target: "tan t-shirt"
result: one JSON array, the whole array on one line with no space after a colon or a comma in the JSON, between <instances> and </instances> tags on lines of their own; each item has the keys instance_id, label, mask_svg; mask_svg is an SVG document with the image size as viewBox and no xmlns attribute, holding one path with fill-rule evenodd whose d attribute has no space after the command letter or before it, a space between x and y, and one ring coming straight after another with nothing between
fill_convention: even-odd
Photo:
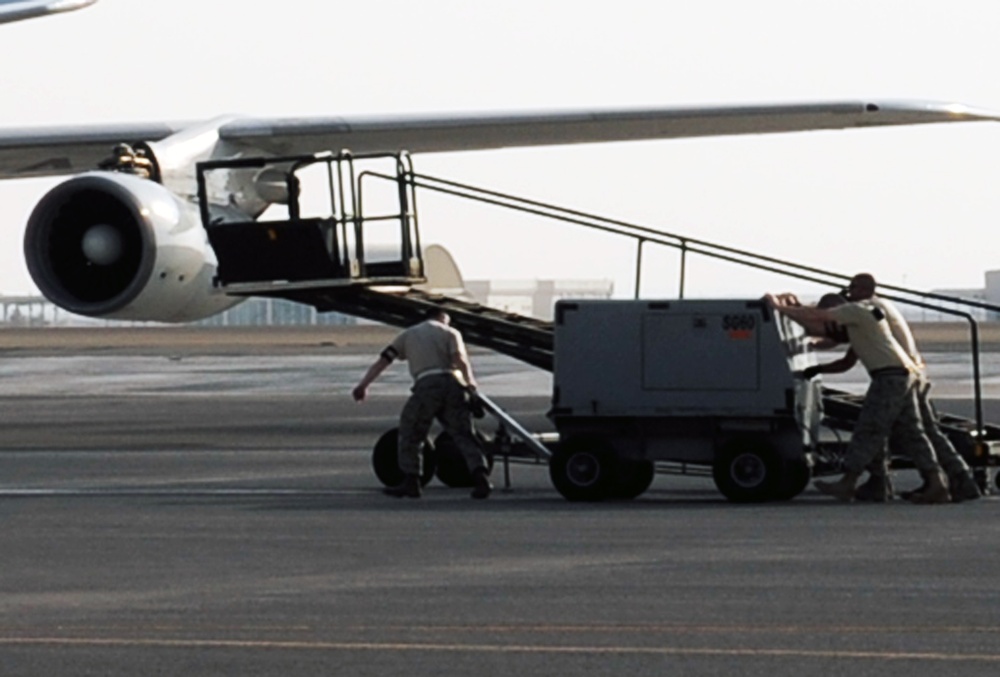
<instances>
[{"instance_id":1,"label":"tan t-shirt","mask_svg":"<svg viewBox=\"0 0 1000 677\"><path fill-rule=\"evenodd\" d=\"M454 371L455 355L465 355L465 346L460 333L451 327L436 320L427 320L411 327L398 335L390 345L399 359L407 361L411 375L416 379L425 372L435 372Z\"/></svg>"},{"instance_id":2,"label":"tan t-shirt","mask_svg":"<svg viewBox=\"0 0 1000 677\"><path fill-rule=\"evenodd\" d=\"M846 327L851 347L869 372L888 367L903 367L916 373L919 369L894 338L887 320L876 318L876 307L869 302L847 303L829 310L836 321Z\"/></svg>"},{"instance_id":3,"label":"tan t-shirt","mask_svg":"<svg viewBox=\"0 0 1000 677\"><path fill-rule=\"evenodd\" d=\"M875 296L870 301L884 312L892 335L900 346L915 364L922 367L923 361L910 328L898 307L888 300Z\"/></svg>"}]
</instances>

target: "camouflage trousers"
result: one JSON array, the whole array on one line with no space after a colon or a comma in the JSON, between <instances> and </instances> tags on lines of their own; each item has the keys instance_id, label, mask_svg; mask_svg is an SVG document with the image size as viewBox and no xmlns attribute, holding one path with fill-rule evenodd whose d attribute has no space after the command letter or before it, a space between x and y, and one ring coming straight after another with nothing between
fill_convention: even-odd
<instances>
[{"instance_id":1,"label":"camouflage trousers","mask_svg":"<svg viewBox=\"0 0 1000 677\"><path fill-rule=\"evenodd\" d=\"M488 466L481 445L474 435L467 391L452 374L435 374L417 380L400 416L398 455L399 467L404 474L420 475L422 470L422 459L421 448L434 421L438 419L452 438L465 459L470 471Z\"/></svg>"},{"instance_id":2,"label":"camouflage trousers","mask_svg":"<svg viewBox=\"0 0 1000 677\"><path fill-rule=\"evenodd\" d=\"M932 472L939 469L933 446L924 431L917 398L917 378L911 375L875 374L872 378L848 448L845 460L845 471L859 473L875 461L887 456L887 447L890 437L895 445L911 458L916 468L922 472Z\"/></svg>"},{"instance_id":3,"label":"camouflage trousers","mask_svg":"<svg viewBox=\"0 0 1000 677\"><path fill-rule=\"evenodd\" d=\"M969 472L969 466L956 449L945 433L939 428L937 411L930 399L931 382L923 375L917 379L915 387L919 412L924 432L931 443L938 463L948 476L952 477ZM889 454L884 454L873 462L869 469L873 474L883 476L888 473L889 461ZM889 449L893 454L908 455L907 450L894 436L889 443Z\"/></svg>"}]
</instances>

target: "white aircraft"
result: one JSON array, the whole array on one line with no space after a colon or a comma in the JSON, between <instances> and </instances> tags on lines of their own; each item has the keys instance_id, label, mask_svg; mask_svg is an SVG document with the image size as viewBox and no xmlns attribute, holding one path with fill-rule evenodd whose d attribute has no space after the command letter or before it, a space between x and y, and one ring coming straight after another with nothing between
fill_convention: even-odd
<instances>
[{"instance_id":1,"label":"white aircraft","mask_svg":"<svg viewBox=\"0 0 1000 677\"><path fill-rule=\"evenodd\" d=\"M78 10L94 4L98 0L0 0L0 23L7 23L40 17L62 12Z\"/></svg>"},{"instance_id":2,"label":"white aircraft","mask_svg":"<svg viewBox=\"0 0 1000 677\"><path fill-rule=\"evenodd\" d=\"M204 318L237 304L243 298L228 295L215 284L218 259L208 240L197 200L196 163L253 156L283 156L349 149L355 153L394 152L447 152L508 147L789 132L1000 120L1000 113L943 103L862 101L775 105L432 115L408 117L326 117L275 119L228 117L200 122L0 129L0 178L73 175L42 196L26 227L25 251L29 273L47 299L73 313L90 317L177 322ZM213 181L206 196L211 209L249 222L258 217L274 198L260 174L236 169ZM116 160L106 162L114 147Z\"/></svg>"},{"instance_id":3,"label":"white aircraft","mask_svg":"<svg viewBox=\"0 0 1000 677\"><path fill-rule=\"evenodd\" d=\"M196 170L198 163L250 157L278 157L348 149L353 153L442 152L510 147L841 129L955 122L1000 121L1000 113L946 103L859 101L776 105L459 114L404 117L331 117L276 119L229 117L186 123L153 123L0 129L0 179L51 176L72 176L45 194L34 208L25 232L25 258L34 283L49 300L74 314L102 318L184 322L208 317L244 300L218 286L218 259L203 224L211 220L253 221L279 198L272 173L236 169L216 173L207 192L207 212L199 211ZM98 0L0 0L0 24L86 8ZM425 267L444 270L446 287L460 285L460 276L445 249L424 247Z\"/></svg>"}]
</instances>

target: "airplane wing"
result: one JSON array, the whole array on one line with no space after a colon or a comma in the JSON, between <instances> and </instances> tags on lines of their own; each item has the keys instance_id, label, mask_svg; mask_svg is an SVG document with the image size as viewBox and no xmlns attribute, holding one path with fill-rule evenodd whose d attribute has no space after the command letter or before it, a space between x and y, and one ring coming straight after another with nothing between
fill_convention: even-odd
<instances>
[{"instance_id":1,"label":"airplane wing","mask_svg":"<svg viewBox=\"0 0 1000 677\"><path fill-rule=\"evenodd\" d=\"M218 127L219 138L235 150L260 154L283 155L350 149L355 152L436 152L651 139L664 139L791 132L975 121L1000 121L1000 113L947 103L858 101L848 102L739 106L621 109L402 116L275 118L230 118ZM189 126L183 123L157 123L145 125L117 125L0 129L0 179L75 173L93 168L109 155L113 145L120 142L158 141Z\"/></svg>"},{"instance_id":2,"label":"airplane wing","mask_svg":"<svg viewBox=\"0 0 1000 677\"><path fill-rule=\"evenodd\" d=\"M186 128L184 124L151 123L147 124L74 126L60 127L0 128L0 178L19 178L73 174L96 168L99 162L109 157L115 144L160 140Z\"/></svg>"},{"instance_id":3,"label":"airplane wing","mask_svg":"<svg viewBox=\"0 0 1000 677\"><path fill-rule=\"evenodd\" d=\"M6 23L35 18L57 13L77 10L94 4L98 0L0 0L0 23Z\"/></svg>"},{"instance_id":4,"label":"airplane wing","mask_svg":"<svg viewBox=\"0 0 1000 677\"><path fill-rule=\"evenodd\" d=\"M318 149L338 151L345 148L360 152L391 152L404 149L413 152L433 152L651 139L664 139L772 133L981 120L1000 120L1000 113L979 111L955 104L847 102L814 104L573 111L526 113L366 118L237 119L221 127L220 137L232 143L280 154L310 153Z\"/></svg>"}]
</instances>

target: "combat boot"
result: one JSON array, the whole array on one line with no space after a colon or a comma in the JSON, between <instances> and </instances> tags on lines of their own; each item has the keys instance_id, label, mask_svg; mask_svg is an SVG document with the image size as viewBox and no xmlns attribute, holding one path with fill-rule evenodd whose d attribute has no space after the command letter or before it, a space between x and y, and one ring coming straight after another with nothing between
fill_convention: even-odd
<instances>
[{"instance_id":1,"label":"combat boot","mask_svg":"<svg viewBox=\"0 0 1000 677\"><path fill-rule=\"evenodd\" d=\"M926 484L925 488L921 491L913 494L910 498L911 502L919 504L934 504L947 503L951 501L951 497L948 489L947 478L941 470L937 469L931 471L921 472Z\"/></svg>"},{"instance_id":2,"label":"combat boot","mask_svg":"<svg viewBox=\"0 0 1000 677\"><path fill-rule=\"evenodd\" d=\"M405 475L401 484L397 486L385 488L383 492L387 495L399 498L403 497L414 498L420 498L422 494L422 488L419 476L415 475Z\"/></svg>"},{"instance_id":3,"label":"combat boot","mask_svg":"<svg viewBox=\"0 0 1000 677\"><path fill-rule=\"evenodd\" d=\"M877 475L871 474L869 479L857 488L854 495L854 499L858 501L865 502L885 503L891 500L894 496L893 488L891 478L887 475Z\"/></svg>"},{"instance_id":4,"label":"combat boot","mask_svg":"<svg viewBox=\"0 0 1000 677\"><path fill-rule=\"evenodd\" d=\"M965 501L978 499L982 497L982 493L971 472L966 470L948 476L948 481L949 489L953 502L958 503Z\"/></svg>"},{"instance_id":5,"label":"combat boot","mask_svg":"<svg viewBox=\"0 0 1000 677\"><path fill-rule=\"evenodd\" d=\"M829 482L818 480L814 482L814 486L822 493L832 496L837 499L844 502L849 502L854 499L856 483L861 474L860 472L845 472L844 476L839 480L835 482Z\"/></svg>"},{"instance_id":6,"label":"combat boot","mask_svg":"<svg viewBox=\"0 0 1000 677\"><path fill-rule=\"evenodd\" d=\"M473 489L470 496L475 499L487 499L492 492L493 486L489 479L489 471L484 467L478 467L473 472Z\"/></svg>"}]
</instances>

